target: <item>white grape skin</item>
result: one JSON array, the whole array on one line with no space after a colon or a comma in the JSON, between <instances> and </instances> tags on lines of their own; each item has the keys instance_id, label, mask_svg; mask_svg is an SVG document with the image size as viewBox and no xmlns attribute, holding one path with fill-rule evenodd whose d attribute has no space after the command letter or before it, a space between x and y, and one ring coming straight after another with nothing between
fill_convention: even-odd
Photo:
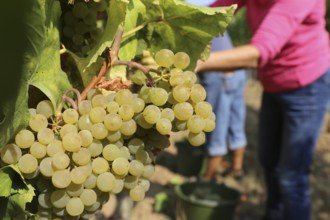
<instances>
[{"instance_id":1,"label":"white grape skin","mask_svg":"<svg viewBox=\"0 0 330 220\"><path fill-rule=\"evenodd\" d=\"M35 114L37 115L31 115L29 122L29 125L32 130L37 132L42 128L46 128L48 125L48 121L46 117L44 115L40 114Z\"/></svg>"},{"instance_id":2,"label":"white grape skin","mask_svg":"<svg viewBox=\"0 0 330 220\"><path fill-rule=\"evenodd\" d=\"M19 147L23 149L29 148L34 142L35 140L34 134L29 130L23 129L16 134L15 139L15 144Z\"/></svg>"},{"instance_id":3,"label":"white grape skin","mask_svg":"<svg viewBox=\"0 0 330 220\"><path fill-rule=\"evenodd\" d=\"M0 149L1 151L1 160L6 163L8 164L12 164L17 163L21 156L22 156L22 152L20 148L17 145L13 144L8 144L6 145Z\"/></svg>"},{"instance_id":4,"label":"white grape skin","mask_svg":"<svg viewBox=\"0 0 330 220\"><path fill-rule=\"evenodd\" d=\"M68 202L66 206L66 210L69 215L74 216L78 216L83 213L84 209L84 205L80 198L76 197L72 197L74 198L71 198Z\"/></svg>"},{"instance_id":5,"label":"white grape skin","mask_svg":"<svg viewBox=\"0 0 330 220\"><path fill-rule=\"evenodd\" d=\"M24 154L18 161L18 166L19 170L23 173L28 174L32 173L36 171L38 167L38 163L37 159L30 154Z\"/></svg>"},{"instance_id":6,"label":"white grape skin","mask_svg":"<svg viewBox=\"0 0 330 220\"><path fill-rule=\"evenodd\" d=\"M46 118L50 118L50 116L54 115L54 111L53 106L50 100L45 100L41 101L37 104L36 111L37 114L41 114L45 116Z\"/></svg>"}]
</instances>

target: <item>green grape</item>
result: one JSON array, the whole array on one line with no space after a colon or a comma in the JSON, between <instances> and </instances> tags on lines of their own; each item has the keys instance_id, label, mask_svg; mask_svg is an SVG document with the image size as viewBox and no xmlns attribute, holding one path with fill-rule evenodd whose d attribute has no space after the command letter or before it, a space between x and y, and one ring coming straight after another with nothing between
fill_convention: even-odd
<instances>
[{"instance_id":1,"label":"green grape","mask_svg":"<svg viewBox=\"0 0 330 220\"><path fill-rule=\"evenodd\" d=\"M139 126L145 129L149 129L153 127L153 124L148 123L145 119L143 115L143 112L142 114L138 114L135 118L136 121Z\"/></svg>"},{"instance_id":2,"label":"green grape","mask_svg":"<svg viewBox=\"0 0 330 220\"><path fill-rule=\"evenodd\" d=\"M78 184L72 183L65 189L67 194L72 197L76 197L80 196L83 190L84 190L84 185L82 184Z\"/></svg>"},{"instance_id":3,"label":"green grape","mask_svg":"<svg viewBox=\"0 0 330 220\"><path fill-rule=\"evenodd\" d=\"M196 84L192 86L191 90L190 99L196 103L204 101L206 98L206 92L203 86L199 84Z\"/></svg>"},{"instance_id":4,"label":"green grape","mask_svg":"<svg viewBox=\"0 0 330 220\"><path fill-rule=\"evenodd\" d=\"M142 175L144 177L149 179L150 178L151 178L155 171L155 167L153 165L149 164L150 165L145 165L144 168Z\"/></svg>"},{"instance_id":5,"label":"green grape","mask_svg":"<svg viewBox=\"0 0 330 220\"><path fill-rule=\"evenodd\" d=\"M78 169L82 171L83 175L87 176L86 177L86 178L93 173L92 172L92 171L91 160L88 164L77 167L80 168Z\"/></svg>"},{"instance_id":6,"label":"green grape","mask_svg":"<svg viewBox=\"0 0 330 220\"><path fill-rule=\"evenodd\" d=\"M187 102L181 102L183 103L178 103L174 105L173 110L176 118L182 121L188 120L193 114L193 108L191 104Z\"/></svg>"},{"instance_id":7,"label":"green grape","mask_svg":"<svg viewBox=\"0 0 330 220\"><path fill-rule=\"evenodd\" d=\"M89 32L89 29L88 25L87 25L82 21L78 21L74 27L74 31L78 34L82 34L80 35L85 36L83 35Z\"/></svg>"},{"instance_id":8,"label":"green grape","mask_svg":"<svg viewBox=\"0 0 330 220\"><path fill-rule=\"evenodd\" d=\"M144 187L142 187L138 185L136 186L129 191L129 195L132 200L137 202L143 200L145 196L145 192L143 188Z\"/></svg>"},{"instance_id":9,"label":"green grape","mask_svg":"<svg viewBox=\"0 0 330 220\"><path fill-rule=\"evenodd\" d=\"M62 32L63 32L63 36L64 36L68 38L72 38L74 34L74 31L72 27L70 26L64 26Z\"/></svg>"},{"instance_id":10,"label":"green grape","mask_svg":"<svg viewBox=\"0 0 330 220\"><path fill-rule=\"evenodd\" d=\"M47 145L53 141L55 137L55 136L52 130L48 128L43 128L38 131L37 136L38 141L42 144Z\"/></svg>"},{"instance_id":11,"label":"green grape","mask_svg":"<svg viewBox=\"0 0 330 220\"><path fill-rule=\"evenodd\" d=\"M42 193L49 192L53 191L54 187L52 184L51 180L47 178L43 178L41 175L40 179L39 177L36 184L36 190L37 188L38 192Z\"/></svg>"},{"instance_id":12,"label":"green grape","mask_svg":"<svg viewBox=\"0 0 330 220\"><path fill-rule=\"evenodd\" d=\"M97 107L93 107L90 112L89 115L90 120L94 123L98 123L103 122L104 118L106 115L106 110L103 108L99 106L95 106Z\"/></svg>"},{"instance_id":13,"label":"green grape","mask_svg":"<svg viewBox=\"0 0 330 220\"><path fill-rule=\"evenodd\" d=\"M112 171L117 175L122 176L127 174L129 169L129 161L125 158L120 157L118 158L117 158L113 161L112 166Z\"/></svg>"},{"instance_id":14,"label":"green grape","mask_svg":"<svg viewBox=\"0 0 330 220\"><path fill-rule=\"evenodd\" d=\"M161 112L159 108L160 107L158 107L154 105L150 105L146 106L146 107L143 112L143 116L146 122L150 124L155 124L161 117Z\"/></svg>"},{"instance_id":15,"label":"green grape","mask_svg":"<svg viewBox=\"0 0 330 220\"><path fill-rule=\"evenodd\" d=\"M60 190L56 190L51 193L50 200L52 204L53 207L60 209L65 208L65 207L68 202L70 198L70 197L67 193L65 189L58 189Z\"/></svg>"},{"instance_id":16,"label":"green grape","mask_svg":"<svg viewBox=\"0 0 330 220\"><path fill-rule=\"evenodd\" d=\"M55 154L52 158L52 165L55 170L62 170L66 169L69 165L70 163L70 159L68 155L63 152L59 152Z\"/></svg>"},{"instance_id":17,"label":"green grape","mask_svg":"<svg viewBox=\"0 0 330 220\"><path fill-rule=\"evenodd\" d=\"M78 45L78 46L83 44L84 41L84 37L82 35L78 34L74 34L72 38L72 42L76 45Z\"/></svg>"},{"instance_id":18,"label":"green grape","mask_svg":"<svg viewBox=\"0 0 330 220\"><path fill-rule=\"evenodd\" d=\"M188 136L188 140L191 145L194 146L199 146L205 143L206 137L204 132L197 133L193 133L189 132Z\"/></svg>"},{"instance_id":19,"label":"green grape","mask_svg":"<svg viewBox=\"0 0 330 220\"><path fill-rule=\"evenodd\" d=\"M74 109L66 109L62 114L63 119L65 123L70 124L75 124L78 120L79 115L77 111Z\"/></svg>"},{"instance_id":20,"label":"green grape","mask_svg":"<svg viewBox=\"0 0 330 220\"><path fill-rule=\"evenodd\" d=\"M191 86L195 84L197 81L197 76L194 72L190 71L184 71L183 73L185 77L185 81L184 83Z\"/></svg>"},{"instance_id":21,"label":"green grape","mask_svg":"<svg viewBox=\"0 0 330 220\"><path fill-rule=\"evenodd\" d=\"M163 110L162 108L161 114L161 118L165 118L171 121L172 122L175 118L174 111L170 108L164 108Z\"/></svg>"},{"instance_id":22,"label":"green grape","mask_svg":"<svg viewBox=\"0 0 330 220\"><path fill-rule=\"evenodd\" d=\"M97 40L101 38L103 34L103 29L101 28L96 27L94 28L90 31L91 37L92 39L97 41Z\"/></svg>"},{"instance_id":23,"label":"green grape","mask_svg":"<svg viewBox=\"0 0 330 220\"><path fill-rule=\"evenodd\" d=\"M121 139L122 136L120 131L109 131L108 133L107 140L110 142L115 142Z\"/></svg>"},{"instance_id":24,"label":"green grape","mask_svg":"<svg viewBox=\"0 0 330 220\"><path fill-rule=\"evenodd\" d=\"M203 130L203 131L208 132L212 132L215 128L216 126L215 121L209 118L206 118L205 121L205 126Z\"/></svg>"},{"instance_id":25,"label":"green grape","mask_svg":"<svg viewBox=\"0 0 330 220\"><path fill-rule=\"evenodd\" d=\"M64 152L64 148L62 146L62 142L60 140L54 139L54 140L50 142L47 146L46 151L48 156L52 157L53 156L57 153L60 152Z\"/></svg>"},{"instance_id":26,"label":"green grape","mask_svg":"<svg viewBox=\"0 0 330 220\"><path fill-rule=\"evenodd\" d=\"M82 167L75 167L71 170L70 175L71 173L71 179L72 183L77 184L83 184L86 180L88 176L88 172Z\"/></svg>"},{"instance_id":27,"label":"green grape","mask_svg":"<svg viewBox=\"0 0 330 220\"><path fill-rule=\"evenodd\" d=\"M137 127L137 125L135 121L136 120L131 119L130 120L124 121L123 120L122 127L120 129L120 133L121 131L122 135L129 136L133 135L136 131Z\"/></svg>"},{"instance_id":28,"label":"green grape","mask_svg":"<svg viewBox=\"0 0 330 220\"><path fill-rule=\"evenodd\" d=\"M57 170L59 171L54 171L54 172L51 179L52 180L52 184L56 187L61 189L69 186L71 182L71 174L69 170Z\"/></svg>"},{"instance_id":29,"label":"green grape","mask_svg":"<svg viewBox=\"0 0 330 220\"><path fill-rule=\"evenodd\" d=\"M156 128L159 133L163 135L166 135L170 133L172 128L172 124L171 121L165 118L161 118L157 121L156 126Z\"/></svg>"},{"instance_id":30,"label":"green grape","mask_svg":"<svg viewBox=\"0 0 330 220\"><path fill-rule=\"evenodd\" d=\"M92 142L93 141L93 137L92 133L88 130L80 130L82 131L78 131L80 132L78 133L81 138L82 142L82 146L84 147L88 147Z\"/></svg>"},{"instance_id":31,"label":"green grape","mask_svg":"<svg viewBox=\"0 0 330 220\"><path fill-rule=\"evenodd\" d=\"M118 114L110 113L111 114L107 114L104 118L104 124L106 128L110 131L115 131L119 130L122 126L122 122L123 123L121 118Z\"/></svg>"},{"instance_id":32,"label":"green grape","mask_svg":"<svg viewBox=\"0 0 330 220\"><path fill-rule=\"evenodd\" d=\"M84 209L84 205L81 199L77 197L72 197L74 198L70 198L66 205L66 212L71 216L78 216L83 213Z\"/></svg>"},{"instance_id":33,"label":"green grape","mask_svg":"<svg viewBox=\"0 0 330 220\"><path fill-rule=\"evenodd\" d=\"M163 50L159 50L155 55L155 58L154 56L156 63L160 66L165 67L169 68L168 67L172 66L174 58L174 54L171 50L167 49L161 49Z\"/></svg>"},{"instance_id":34,"label":"green grape","mask_svg":"<svg viewBox=\"0 0 330 220\"><path fill-rule=\"evenodd\" d=\"M44 193L40 193L38 197L38 203L42 208L46 208L47 209L52 207L52 204L50 199L51 195L51 192L48 192Z\"/></svg>"},{"instance_id":35,"label":"green grape","mask_svg":"<svg viewBox=\"0 0 330 220\"><path fill-rule=\"evenodd\" d=\"M131 156L130 152L128 148L124 146L122 146L119 148L120 152L120 157L126 158L128 161L131 157Z\"/></svg>"},{"instance_id":36,"label":"green grape","mask_svg":"<svg viewBox=\"0 0 330 220\"><path fill-rule=\"evenodd\" d=\"M91 132L94 138L101 140L107 137L108 135L108 131L104 124L102 123L98 123L93 125L92 124L91 131Z\"/></svg>"},{"instance_id":37,"label":"green grape","mask_svg":"<svg viewBox=\"0 0 330 220\"><path fill-rule=\"evenodd\" d=\"M63 147L66 151L73 152L78 152L82 144L81 136L80 138L79 134L73 132L69 132L71 133L68 133L64 136L62 141Z\"/></svg>"},{"instance_id":38,"label":"green grape","mask_svg":"<svg viewBox=\"0 0 330 220\"><path fill-rule=\"evenodd\" d=\"M112 114L111 113L115 114L117 113L119 108L119 104L118 103L114 101L110 101L109 103L108 101L107 108L106 108L108 112L108 113Z\"/></svg>"},{"instance_id":39,"label":"green grape","mask_svg":"<svg viewBox=\"0 0 330 220\"><path fill-rule=\"evenodd\" d=\"M150 100L149 93L151 88L147 86L143 85L145 86L142 86L139 92L138 97L142 99L142 101L143 99L145 103L148 103L152 102Z\"/></svg>"},{"instance_id":40,"label":"green grape","mask_svg":"<svg viewBox=\"0 0 330 220\"><path fill-rule=\"evenodd\" d=\"M64 217L66 213L65 208L57 208L53 207L52 210L52 214L55 215L57 216L55 217ZM54 220L58 220L60 219L56 219Z\"/></svg>"},{"instance_id":41,"label":"green grape","mask_svg":"<svg viewBox=\"0 0 330 220\"><path fill-rule=\"evenodd\" d=\"M41 128L46 128L48 126L48 122L46 117L45 116L40 114L35 114L37 115L33 115L30 117L29 124L30 128L34 131L38 132Z\"/></svg>"},{"instance_id":42,"label":"green grape","mask_svg":"<svg viewBox=\"0 0 330 220\"><path fill-rule=\"evenodd\" d=\"M39 166L41 174L46 177L52 177L54 172L55 172L53 167L52 164L52 157L47 157L42 159Z\"/></svg>"},{"instance_id":43,"label":"green grape","mask_svg":"<svg viewBox=\"0 0 330 220\"><path fill-rule=\"evenodd\" d=\"M119 157L121 153L119 147L113 144L109 144L105 146L103 150L102 155L107 161L112 161Z\"/></svg>"},{"instance_id":44,"label":"green grape","mask_svg":"<svg viewBox=\"0 0 330 220\"><path fill-rule=\"evenodd\" d=\"M93 189L84 189L79 198L80 198L84 205L86 206L90 206L94 204L97 200L97 195Z\"/></svg>"},{"instance_id":45,"label":"green grape","mask_svg":"<svg viewBox=\"0 0 330 220\"><path fill-rule=\"evenodd\" d=\"M131 81L138 85L145 85L147 81L147 77L146 77L145 73L144 73L141 71L137 70L131 77L130 80L133 80Z\"/></svg>"},{"instance_id":46,"label":"green grape","mask_svg":"<svg viewBox=\"0 0 330 220\"><path fill-rule=\"evenodd\" d=\"M53 106L51 102L52 101L46 100L44 100L42 101L37 104L36 111L37 114L41 114L45 116L47 118L48 118L53 115L54 115L54 111Z\"/></svg>"},{"instance_id":47,"label":"green grape","mask_svg":"<svg viewBox=\"0 0 330 220\"><path fill-rule=\"evenodd\" d=\"M38 167L38 163L37 159L30 154L25 154L19 158L18 163L18 167L21 172L25 174L29 174L34 172L36 171Z\"/></svg>"},{"instance_id":48,"label":"green grape","mask_svg":"<svg viewBox=\"0 0 330 220\"><path fill-rule=\"evenodd\" d=\"M0 149L1 151L1 160L7 164L12 164L17 163L19 159L20 159L22 155L22 151L21 150L17 145L13 144L8 144L4 146Z\"/></svg>"},{"instance_id":49,"label":"green grape","mask_svg":"<svg viewBox=\"0 0 330 220\"><path fill-rule=\"evenodd\" d=\"M127 175L124 180L124 186L126 189L130 189L134 188L137 184L138 182L138 178L135 176Z\"/></svg>"},{"instance_id":50,"label":"green grape","mask_svg":"<svg viewBox=\"0 0 330 220\"><path fill-rule=\"evenodd\" d=\"M211 115L212 111L212 107L210 103L204 101L202 102L196 103L195 107L194 108L196 114L199 115L204 118L208 118Z\"/></svg>"},{"instance_id":51,"label":"green grape","mask_svg":"<svg viewBox=\"0 0 330 220\"><path fill-rule=\"evenodd\" d=\"M91 154L89 150L85 148L81 148L79 151L72 154L72 160L78 165L82 165L80 166L87 165L91 159Z\"/></svg>"},{"instance_id":52,"label":"green grape","mask_svg":"<svg viewBox=\"0 0 330 220\"><path fill-rule=\"evenodd\" d=\"M108 101L106 97L102 94L99 94L95 95L92 99L92 105L95 109L95 107L100 107L104 109L107 107L108 103Z\"/></svg>"},{"instance_id":53,"label":"green grape","mask_svg":"<svg viewBox=\"0 0 330 220\"><path fill-rule=\"evenodd\" d=\"M145 103L143 99L136 97L135 96L133 104L133 108L135 113L139 113L142 112L145 107Z\"/></svg>"},{"instance_id":54,"label":"green grape","mask_svg":"<svg viewBox=\"0 0 330 220\"><path fill-rule=\"evenodd\" d=\"M205 127L206 124L205 119L198 115L193 115L192 117L188 119L187 123L187 127L190 132L195 133L199 133L203 131Z\"/></svg>"},{"instance_id":55,"label":"green grape","mask_svg":"<svg viewBox=\"0 0 330 220\"><path fill-rule=\"evenodd\" d=\"M80 114L80 115L84 115L89 113L90 112L92 108L92 104L90 100L82 100L78 105L78 110Z\"/></svg>"},{"instance_id":56,"label":"green grape","mask_svg":"<svg viewBox=\"0 0 330 220\"><path fill-rule=\"evenodd\" d=\"M175 54L173 60L173 64L176 68L183 69L187 68L189 66L190 62L190 58L188 54L184 52L179 52Z\"/></svg>"},{"instance_id":57,"label":"green grape","mask_svg":"<svg viewBox=\"0 0 330 220\"><path fill-rule=\"evenodd\" d=\"M142 187L145 192L149 190L150 186L150 181L148 179L140 178L139 177L138 184L138 185Z\"/></svg>"},{"instance_id":58,"label":"green grape","mask_svg":"<svg viewBox=\"0 0 330 220\"><path fill-rule=\"evenodd\" d=\"M75 17L79 18L83 18L88 15L89 9L86 3L84 2L76 2L73 7L72 9L72 13Z\"/></svg>"},{"instance_id":59,"label":"green grape","mask_svg":"<svg viewBox=\"0 0 330 220\"><path fill-rule=\"evenodd\" d=\"M27 174L25 174L23 173L24 178L29 180L34 179L40 174L40 170L37 166L37 168L34 172Z\"/></svg>"},{"instance_id":60,"label":"green grape","mask_svg":"<svg viewBox=\"0 0 330 220\"><path fill-rule=\"evenodd\" d=\"M31 145L30 150L30 154L37 159L41 159L45 157L47 153L47 147L44 145L38 142L35 142Z\"/></svg>"},{"instance_id":61,"label":"green grape","mask_svg":"<svg viewBox=\"0 0 330 220\"><path fill-rule=\"evenodd\" d=\"M149 92L150 100L153 104L157 106L161 106L165 104L167 102L168 98L168 94L166 90L161 88L151 88Z\"/></svg>"},{"instance_id":62,"label":"green grape","mask_svg":"<svg viewBox=\"0 0 330 220\"><path fill-rule=\"evenodd\" d=\"M29 148L34 142L35 140L34 134L29 130L23 129L16 134L15 139L15 144L19 147L23 149Z\"/></svg>"},{"instance_id":63,"label":"green grape","mask_svg":"<svg viewBox=\"0 0 330 220\"><path fill-rule=\"evenodd\" d=\"M97 175L96 175L92 173L92 174L88 176L88 177L84 183L84 187L88 189L92 189L96 187Z\"/></svg>"},{"instance_id":64,"label":"green grape","mask_svg":"<svg viewBox=\"0 0 330 220\"><path fill-rule=\"evenodd\" d=\"M144 147L144 143L142 139L138 138L134 138L130 139L127 145L130 152L130 153L135 154L136 154L137 150L141 148L142 150Z\"/></svg>"},{"instance_id":65,"label":"green grape","mask_svg":"<svg viewBox=\"0 0 330 220\"><path fill-rule=\"evenodd\" d=\"M122 89L118 91L115 96L115 101L120 105L126 104L131 105L133 102L133 95L131 91L127 89Z\"/></svg>"},{"instance_id":66,"label":"green grape","mask_svg":"<svg viewBox=\"0 0 330 220\"><path fill-rule=\"evenodd\" d=\"M65 135L67 135L69 133L78 133L78 130L76 126L71 124L66 124L63 126L62 127L60 131L60 137L63 139Z\"/></svg>"},{"instance_id":67,"label":"green grape","mask_svg":"<svg viewBox=\"0 0 330 220\"><path fill-rule=\"evenodd\" d=\"M93 173L97 174L101 174L106 172L110 169L108 161L102 157L97 157L99 158L95 158L92 162L92 167Z\"/></svg>"},{"instance_id":68,"label":"green grape","mask_svg":"<svg viewBox=\"0 0 330 220\"><path fill-rule=\"evenodd\" d=\"M129 173L134 176L139 176L143 173L144 169L144 167L143 163L137 160L132 160L129 164Z\"/></svg>"},{"instance_id":69,"label":"green grape","mask_svg":"<svg viewBox=\"0 0 330 220\"><path fill-rule=\"evenodd\" d=\"M140 161L144 164L148 163L150 161L150 157L148 152L146 150L139 148L141 149L138 149L135 155L135 159Z\"/></svg>"},{"instance_id":70,"label":"green grape","mask_svg":"<svg viewBox=\"0 0 330 220\"><path fill-rule=\"evenodd\" d=\"M77 23L79 19L75 17L71 11L69 11L65 13L63 18L64 20L64 24L72 27L73 26Z\"/></svg>"},{"instance_id":71,"label":"green grape","mask_svg":"<svg viewBox=\"0 0 330 220\"><path fill-rule=\"evenodd\" d=\"M93 205L89 206L85 206L85 211L92 212L96 212L97 210L101 208L101 201L100 203L99 198Z\"/></svg>"},{"instance_id":72,"label":"green grape","mask_svg":"<svg viewBox=\"0 0 330 220\"><path fill-rule=\"evenodd\" d=\"M117 179L116 177L114 187L111 191L111 193L117 194L121 192L122 192L122 191L124 187L124 180L122 179Z\"/></svg>"},{"instance_id":73,"label":"green grape","mask_svg":"<svg viewBox=\"0 0 330 220\"><path fill-rule=\"evenodd\" d=\"M97 20L97 12L93 11L94 10L89 10L89 13L83 18L83 22L87 25L91 25L91 26L95 25L95 24Z\"/></svg>"},{"instance_id":74,"label":"green grape","mask_svg":"<svg viewBox=\"0 0 330 220\"><path fill-rule=\"evenodd\" d=\"M78 121L78 126L80 130L90 130L92 125L92 123L90 119L88 114L84 114L86 115L81 116Z\"/></svg>"},{"instance_id":75,"label":"green grape","mask_svg":"<svg viewBox=\"0 0 330 220\"><path fill-rule=\"evenodd\" d=\"M30 108L28 109L30 116L38 114L36 112L36 109L34 108Z\"/></svg>"},{"instance_id":76,"label":"green grape","mask_svg":"<svg viewBox=\"0 0 330 220\"><path fill-rule=\"evenodd\" d=\"M103 147L103 143L102 145L101 141L94 139L92 143L91 142L91 146L90 144L87 149L90 151L91 157L96 157L102 154Z\"/></svg>"},{"instance_id":77,"label":"green grape","mask_svg":"<svg viewBox=\"0 0 330 220\"><path fill-rule=\"evenodd\" d=\"M96 184L98 189L103 192L109 192L114 188L115 184L115 178L113 174L109 172L106 172L101 174L97 177L97 181Z\"/></svg>"},{"instance_id":78,"label":"green grape","mask_svg":"<svg viewBox=\"0 0 330 220\"><path fill-rule=\"evenodd\" d=\"M135 112L134 111L133 107L132 106L127 104L124 104L120 106L118 110L118 113L122 119L123 120L127 121L128 120L132 119L132 116L133 118Z\"/></svg>"},{"instance_id":79,"label":"green grape","mask_svg":"<svg viewBox=\"0 0 330 220\"><path fill-rule=\"evenodd\" d=\"M172 93L174 99L178 102L185 102L189 99L190 95L190 88L186 86L182 85L177 85L179 86L174 87Z\"/></svg>"}]
</instances>

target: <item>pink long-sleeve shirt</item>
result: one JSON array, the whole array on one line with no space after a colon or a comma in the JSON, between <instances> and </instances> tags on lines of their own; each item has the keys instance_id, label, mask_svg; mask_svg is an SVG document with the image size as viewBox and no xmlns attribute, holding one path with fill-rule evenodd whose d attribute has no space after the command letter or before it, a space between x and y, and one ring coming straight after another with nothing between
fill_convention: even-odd
<instances>
[{"instance_id":1,"label":"pink long-sleeve shirt","mask_svg":"<svg viewBox=\"0 0 330 220\"><path fill-rule=\"evenodd\" d=\"M259 49L261 56L258 68L258 76L265 90L269 92L279 92L299 88L309 84L324 74L329 67L330 60L328 34L325 29L325 20L324 20L326 8L325 0L218 0L210 6L227 6L233 4L237 4L239 8L246 5L247 11L247 19L252 35L250 43Z\"/></svg>"}]
</instances>

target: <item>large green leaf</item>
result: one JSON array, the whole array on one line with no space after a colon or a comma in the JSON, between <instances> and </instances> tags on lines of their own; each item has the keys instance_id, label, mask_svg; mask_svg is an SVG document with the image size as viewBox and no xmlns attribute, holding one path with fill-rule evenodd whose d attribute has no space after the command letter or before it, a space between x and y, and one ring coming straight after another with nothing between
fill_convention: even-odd
<instances>
[{"instance_id":1,"label":"large green leaf","mask_svg":"<svg viewBox=\"0 0 330 220\"><path fill-rule=\"evenodd\" d=\"M72 57L76 64L80 73L84 86L88 85L93 77L98 73L98 71L102 64L102 62L97 62L99 61L99 57L106 48L111 46L115 37L116 32L118 28L124 21L128 2L124 0L111 0L109 5L108 14L109 14L104 32L101 38L98 42L96 46L89 52L87 57L80 57L73 53L74 52L68 51L68 52Z\"/></svg>"},{"instance_id":2,"label":"large green leaf","mask_svg":"<svg viewBox=\"0 0 330 220\"><path fill-rule=\"evenodd\" d=\"M8 81L16 81L17 87L16 95L9 99L4 100L0 108L0 112L4 115L4 119L0 122L0 148L9 141L18 130L26 126L29 117L28 112L28 102L29 96L28 92L29 86L33 85L42 91L52 102L55 109L60 102L64 90L69 88L70 84L66 75L61 69L60 60L60 51L59 53L60 44L58 27L59 19L61 13L60 2L53 0L26 0L23 8L24 16L20 17L18 28L24 28L21 38L27 42L26 47L21 51L22 55L22 61L17 65L21 65L20 74L15 78L8 78ZM16 36L12 36L11 41L5 43L10 44L15 44L17 39ZM15 0L13 4L19 5L20 3ZM12 14L11 19L15 19L15 14ZM5 4L11 4L6 2ZM11 93L11 91L6 92Z\"/></svg>"},{"instance_id":3,"label":"large green leaf","mask_svg":"<svg viewBox=\"0 0 330 220\"><path fill-rule=\"evenodd\" d=\"M123 45L120 52L120 59L130 60L137 54L147 46L141 39L145 40L149 43L151 51L155 52L161 49L166 48L173 50L174 52L181 51L185 51L190 55L191 61L190 69L194 68L196 62L199 58L206 59L209 53L209 44L213 37L218 36L224 32L234 13L236 6L234 5L229 7L213 8L191 5L181 1L173 0L157 0L153 1L147 0L132 0L130 4L129 11L126 16L125 25L125 37L123 41Z\"/></svg>"},{"instance_id":4,"label":"large green leaf","mask_svg":"<svg viewBox=\"0 0 330 220\"><path fill-rule=\"evenodd\" d=\"M16 165L12 165L10 166L5 166L0 169L0 179L1 177L0 186L0 219L10 219L15 216L21 216L25 214L30 214L25 211L26 204L31 202L34 196L35 196L34 189L31 185L25 182L23 177L19 171Z\"/></svg>"}]
</instances>

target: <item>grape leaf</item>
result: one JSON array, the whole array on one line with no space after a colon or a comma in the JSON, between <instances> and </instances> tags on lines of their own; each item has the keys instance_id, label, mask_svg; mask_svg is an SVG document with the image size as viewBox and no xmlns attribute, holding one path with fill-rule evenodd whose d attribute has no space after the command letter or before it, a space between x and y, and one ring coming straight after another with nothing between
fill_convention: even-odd
<instances>
[{"instance_id":1,"label":"grape leaf","mask_svg":"<svg viewBox=\"0 0 330 220\"><path fill-rule=\"evenodd\" d=\"M24 28L23 39L28 42L25 48L24 47L20 78L16 79L9 79L18 81L18 87L17 95L11 99L6 99L0 108L4 115L4 119L0 124L0 132L1 136L0 143L0 148L9 141L18 130L26 126L29 117L28 110L28 101L29 97L28 92L29 86L33 85L42 91L51 101L55 109L60 102L64 90L70 88L70 83L65 73L61 70L60 61L60 44L58 28L57 28L61 12L60 3L54 0L38 0L40 1L27 0L23 18L21 21Z\"/></svg>"},{"instance_id":2,"label":"grape leaf","mask_svg":"<svg viewBox=\"0 0 330 220\"><path fill-rule=\"evenodd\" d=\"M9 166L5 166L0 169L0 176L1 180L0 185L0 200L1 204L0 213L0 219L11 219L11 217L22 215L25 213L25 207L27 203L31 202L34 196L35 196L34 189L31 185L26 183L23 177L19 171L16 165L11 165Z\"/></svg>"},{"instance_id":3,"label":"grape leaf","mask_svg":"<svg viewBox=\"0 0 330 220\"><path fill-rule=\"evenodd\" d=\"M97 74L103 63L98 61L100 61L99 57L106 48L111 46L118 28L124 21L128 2L124 0L111 0L110 2L108 16L105 29L103 34L97 45L89 51L87 57L79 57L74 53L68 50L68 52L74 60L77 66L81 76L84 86L88 85L93 77Z\"/></svg>"}]
</instances>

